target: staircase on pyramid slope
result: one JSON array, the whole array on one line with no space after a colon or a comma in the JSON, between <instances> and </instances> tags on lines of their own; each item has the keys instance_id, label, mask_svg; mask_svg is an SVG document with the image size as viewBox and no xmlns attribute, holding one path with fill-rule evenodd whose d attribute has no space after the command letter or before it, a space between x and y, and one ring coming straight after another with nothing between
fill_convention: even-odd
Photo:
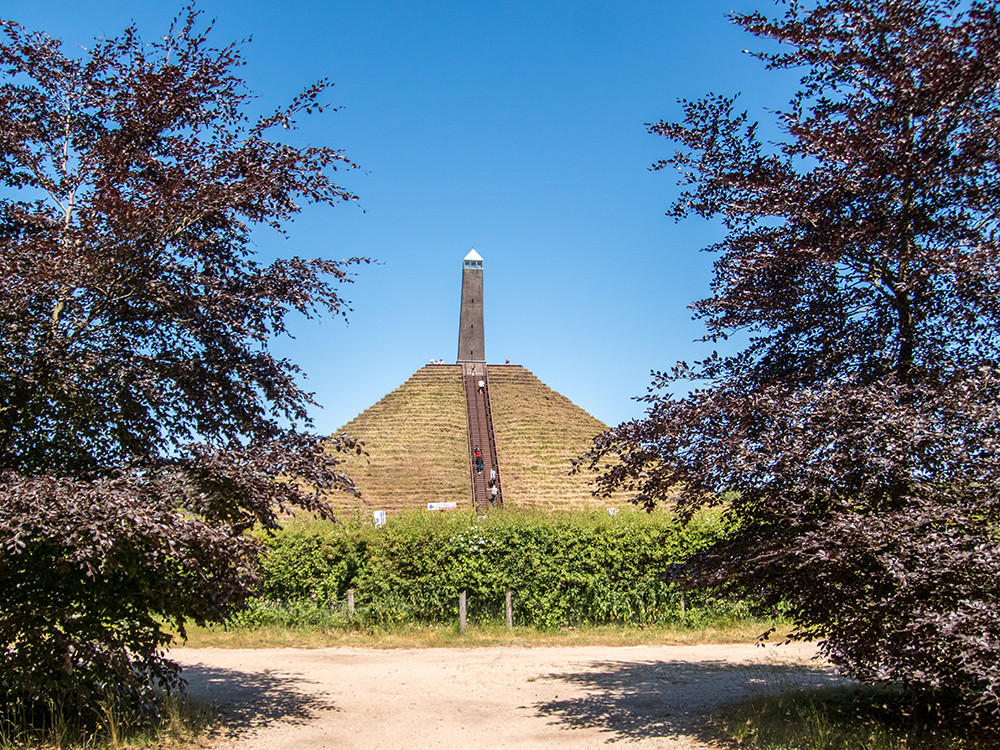
<instances>
[{"instance_id":1,"label":"staircase on pyramid slope","mask_svg":"<svg viewBox=\"0 0 1000 750\"><path fill-rule=\"evenodd\" d=\"M502 507L502 495L500 474L490 405L488 372L485 363L463 363L463 387L466 405L468 442L470 455L470 472L472 484L472 501L478 511L482 512L492 507ZM498 491L493 493L494 486ZM477 450L481 456L476 456Z\"/></svg>"}]
</instances>

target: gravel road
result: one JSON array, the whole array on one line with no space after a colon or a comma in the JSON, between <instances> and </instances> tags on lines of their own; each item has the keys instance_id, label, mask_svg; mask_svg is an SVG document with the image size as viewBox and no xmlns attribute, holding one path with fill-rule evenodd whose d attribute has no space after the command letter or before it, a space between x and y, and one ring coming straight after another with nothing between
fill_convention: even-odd
<instances>
[{"instance_id":1,"label":"gravel road","mask_svg":"<svg viewBox=\"0 0 1000 750\"><path fill-rule=\"evenodd\" d=\"M834 684L840 681L826 665L813 659L816 650L806 643L780 646L725 645L613 647L511 647L378 650L351 648L308 649L177 649L170 653L184 666L190 695L218 703L229 717L227 728L206 743L213 750L309 750L316 748L404 750L430 748L592 748L614 743L626 747L683 750L725 747L714 742L709 713L721 706L766 692Z\"/></svg>"}]
</instances>

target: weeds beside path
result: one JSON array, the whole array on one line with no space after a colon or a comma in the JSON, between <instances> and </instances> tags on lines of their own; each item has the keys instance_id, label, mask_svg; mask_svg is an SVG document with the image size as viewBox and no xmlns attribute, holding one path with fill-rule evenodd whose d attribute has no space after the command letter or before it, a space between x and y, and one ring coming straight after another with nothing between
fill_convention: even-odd
<instances>
[{"instance_id":1,"label":"weeds beside path","mask_svg":"<svg viewBox=\"0 0 1000 750\"><path fill-rule=\"evenodd\" d=\"M380 649L505 646L622 646L754 643L763 632L776 628L770 639L774 642L782 640L789 629L787 625L772 621L743 621L721 623L714 627L680 628L673 626L589 626L546 630L517 627L510 629L498 623L470 626L464 635L460 635L457 625L399 624L379 629L351 627L344 623L337 627L292 627L270 626L255 628L188 627L189 640L182 645L191 648L303 648L348 647Z\"/></svg>"},{"instance_id":2,"label":"weeds beside path","mask_svg":"<svg viewBox=\"0 0 1000 750\"><path fill-rule=\"evenodd\" d=\"M226 714L226 731L205 744L215 750L242 750L323 747L351 748L508 747L530 748L602 746L608 742L627 741L630 747L682 750L713 747L714 730L706 718L718 707L774 691L840 684L831 669L813 659L815 648L807 643L772 646L703 644L678 646L569 646L363 649L352 647L305 649L176 649L171 655L184 665L192 697L218 702Z\"/></svg>"}]
</instances>

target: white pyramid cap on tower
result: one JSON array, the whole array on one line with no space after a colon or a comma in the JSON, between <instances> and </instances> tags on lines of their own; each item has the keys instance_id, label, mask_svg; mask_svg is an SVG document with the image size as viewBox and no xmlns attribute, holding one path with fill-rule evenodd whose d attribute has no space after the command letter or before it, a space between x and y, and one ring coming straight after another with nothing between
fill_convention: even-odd
<instances>
[{"instance_id":1,"label":"white pyramid cap on tower","mask_svg":"<svg viewBox=\"0 0 1000 750\"><path fill-rule=\"evenodd\" d=\"M483 260L483 258L473 249L465 256L464 260Z\"/></svg>"}]
</instances>

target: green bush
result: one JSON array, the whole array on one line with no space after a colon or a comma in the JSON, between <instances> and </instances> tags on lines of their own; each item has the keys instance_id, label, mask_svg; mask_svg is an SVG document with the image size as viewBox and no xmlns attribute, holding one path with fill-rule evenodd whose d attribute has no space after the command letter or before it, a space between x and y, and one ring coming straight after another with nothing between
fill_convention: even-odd
<instances>
[{"instance_id":1,"label":"green bush","mask_svg":"<svg viewBox=\"0 0 1000 750\"><path fill-rule=\"evenodd\" d=\"M748 603L713 597L710 592L686 592L683 616L678 586L660 580L660 573L726 533L717 514L703 514L684 527L673 515L623 510L613 517L598 511L555 515L510 511L479 518L464 515L417 512L392 517L383 528L357 522L336 525L314 521L293 521L282 531L261 537L264 546L262 600L233 620L234 625L314 624L319 612L343 610L347 589L355 589L355 619L371 624L453 622L457 615L459 593L466 590L470 622L491 622L503 617L505 590L513 590L514 617L517 624L542 628L592 624L701 624L720 619L736 619L751 615Z\"/></svg>"},{"instance_id":2,"label":"green bush","mask_svg":"<svg viewBox=\"0 0 1000 750\"><path fill-rule=\"evenodd\" d=\"M330 607L326 603L314 600L274 601L260 598L249 602L247 607L235 616L231 617L228 624L232 627L247 628L270 627L332 628L344 625L349 621L344 607Z\"/></svg>"}]
</instances>

